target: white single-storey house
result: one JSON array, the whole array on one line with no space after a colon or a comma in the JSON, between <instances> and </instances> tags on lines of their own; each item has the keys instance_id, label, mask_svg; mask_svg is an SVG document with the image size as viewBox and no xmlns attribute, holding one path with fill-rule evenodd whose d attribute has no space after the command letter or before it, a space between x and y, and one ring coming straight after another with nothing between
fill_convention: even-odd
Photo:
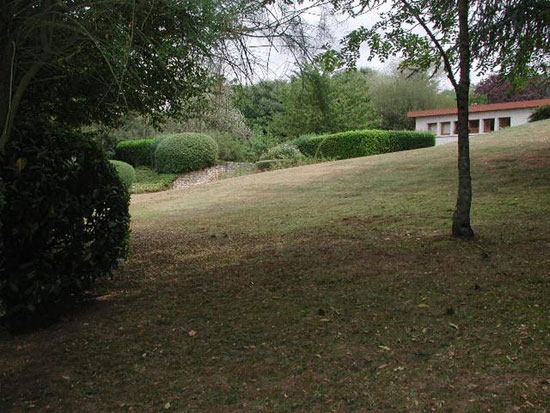
<instances>
[{"instance_id":1,"label":"white single-storey house","mask_svg":"<svg viewBox=\"0 0 550 413\"><path fill-rule=\"evenodd\" d=\"M512 126L516 126L527 123L529 117L537 107L545 105L550 105L550 99L540 99L538 100L473 105L469 107L469 130L470 134L479 134L491 132ZM453 136L457 136L457 108L427 110L408 112L408 117L415 118L417 131L433 131L438 137Z\"/></svg>"}]
</instances>

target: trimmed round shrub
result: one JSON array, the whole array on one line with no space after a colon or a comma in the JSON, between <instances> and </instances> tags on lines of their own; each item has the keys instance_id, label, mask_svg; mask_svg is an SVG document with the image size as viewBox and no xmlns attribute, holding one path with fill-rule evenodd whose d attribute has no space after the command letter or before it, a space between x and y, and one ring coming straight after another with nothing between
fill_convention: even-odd
<instances>
[{"instance_id":1,"label":"trimmed round shrub","mask_svg":"<svg viewBox=\"0 0 550 413\"><path fill-rule=\"evenodd\" d=\"M110 273L127 254L129 234L129 194L99 146L86 136L41 128L18 128L0 161L0 181L3 187L4 204L0 214L0 241L4 250L0 257L0 313L12 328L19 328L48 320L92 285L95 280Z\"/></svg>"},{"instance_id":2,"label":"trimmed round shrub","mask_svg":"<svg viewBox=\"0 0 550 413\"><path fill-rule=\"evenodd\" d=\"M302 154L296 145L286 143L277 145L271 148L260 157L260 160L286 159L292 160L296 160L302 157Z\"/></svg>"},{"instance_id":3,"label":"trimmed round shrub","mask_svg":"<svg viewBox=\"0 0 550 413\"><path fill-rule=\"evenodd\" d=\"M114 167L118 175L118 176L125 185L128 190L130 189L132 185L135 180L135 170L130 164L120 161L114 160L110 160L111 165Z\"/></svg>"},{"instance_id":4,"label":"trimmed round shrub","mask_svg":"<svg viewBox=\"0 0 550 413\"><path fill-rule=\"evenodd\" d=\"M141 166L153 166L154 162L154 151L156 147L156 139L140 139L138 140L129 140L120 142L115 148L115 154L114 158L117 160L128 163L134 167Z\"/></svg>"},{"instance_id":5,"label":"trimmed round shrub","mask_svg":"<svg viewBox=\"0 0 550 413\"><path fill-rule=\"evenodd\" d=\"M529 122L541 121L542 120L550 119L550 105L544 105L539 107L531 114L529 118Z\"/></svg>"},{"instance_id":6,"label":"trimmed round shrub","mask_svg":"<svg viewBox=\"0 0 550 413\"><path fill-rule=\"evenodd\" d=\"M218 154L218 147L216 143L210 136L196 133L182 133L165 137L158 145L155 154L155 161L156 169L162 173L183 173L198 170L215 164Z\"/></svg>"}]
</instances>

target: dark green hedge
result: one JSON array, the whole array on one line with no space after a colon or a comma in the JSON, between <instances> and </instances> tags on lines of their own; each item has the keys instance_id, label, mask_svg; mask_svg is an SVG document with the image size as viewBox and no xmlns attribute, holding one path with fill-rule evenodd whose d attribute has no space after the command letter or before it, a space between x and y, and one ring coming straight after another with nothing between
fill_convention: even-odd
<instances>
[{"instance_id":1,"label":"dark green hedge","mask_svg":"<svg viewBox=\"0 0 550 413\"><path fill-rule=\"evenodd\" d=\"M128 163L134 167L141 166L152 166L154 159L154 151L157 143L155 139L141 139L139 140L129 140L120 142L115 149L115 154L114 158L117 160Z\"/></svg>"},{"instance_id":2,"label":"dark green hedge","mask_svg":"<svg viewBox=\"0 0 550 413\"><path fill-rule=\"evenodd\" d=\"M128 246L129 226L129 197L128 192L107 160L101 147L85 136L32 126L18 128L0 160L0 180L2 184L4 204L0 214L0 242L4 249L0 257L0 314L4 313L12 327L17 328L58 311L68 300L89 288L95 279L107 275L126 254Z\"/></svg>"},{"instance_id":3,"label":"dark green hedge","mask_svg":"<svg viewBox=\"0 0 550 413\"><path fill-rule=\"evenodd\" d=\"M403 131L369 130L357 130L328 135L308 136L300 137L292 142L306 155L326 158L341 159L345 159L357 157L427 147L435 145L435 135L429 132Z\"/></svg>"},{"instance_id":4,"label":"dark green hedge","mask_svg":"<svg viewBox=\"0 0 550 413\"><path fill-rule=\"evenodd\" d=\"M181 133L165 137L159 142L155 152L155 165L157 170L162 173L183 173L198 170L215 164L218 156L218 147L216 142L210 136L197 133Z\"/></svg>"},{"instance_id":5,"label":"dark green hedge","mask_svg":"<svg viewBox=\"0 0 550 413\"><path fill-rule=\"evenodd\" d=\"M436 140L435 136L432 132L414 131L386 131L389 135L389 139L391 152L416 149L435 146Z\"/></svg>"}]
</instances>

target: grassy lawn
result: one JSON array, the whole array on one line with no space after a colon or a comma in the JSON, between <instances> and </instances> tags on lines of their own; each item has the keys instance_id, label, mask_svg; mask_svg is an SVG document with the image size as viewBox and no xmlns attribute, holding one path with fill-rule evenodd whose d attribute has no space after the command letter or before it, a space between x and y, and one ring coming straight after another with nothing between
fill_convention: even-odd
<instances>
[{"instance_id":1,"label":"grassy lawn","mask_svg":"<svg viewBox=\"0 0 550 413\"><path fill-rule=\"evenodd\" d=\"M148 167L135 167L136 177L134 184L132 186L132 193L136 194L161 191L162 190L169 189L174 181L178 178L179 174L169 174L159 173Z\"/></svg>"},{"instance_id":2,"label":"grassy lawn","mask_svg":"<svg viewBox=\"0 0 550 413\"><path fill-rule=\"evenodd\" d=\"M448 237L456 193L456 144L306 166L223 180L202 187L133 196L132 256L116 276L99 287L90 306L45 330L0 340L0 411L136 411L216 412L221 411L416 412L549 411L550 405L550 120L500 132L471 142L474 190L473 225L478 237L470 242Z\"/></svg>"}]
</instances>

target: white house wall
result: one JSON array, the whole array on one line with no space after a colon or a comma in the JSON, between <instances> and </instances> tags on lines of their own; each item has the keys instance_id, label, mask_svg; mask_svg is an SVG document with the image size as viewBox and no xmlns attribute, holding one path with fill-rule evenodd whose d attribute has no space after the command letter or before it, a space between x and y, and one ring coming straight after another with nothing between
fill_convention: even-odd
<instances>
[{"instance_id":1,"label":"white house wall","mask_svg":"<svg viewBox=\"0 0 550 413\"><path fill-rule=\"evenodd\" d=\"M484 112L470 113L469 120L480 120L480 133L483 133L483 119L495 119L495 130L499 129L498 119L501 118L510 117L511 121L511 126L518 126L527 123L529 117L533 112L535 108L523 108L519 109L514 109ZM416 131L428 131L428 123L437 123L437 136L441 136L441 123L447 122L451 122L451 134L442 136L455 136L454 131L453 122L458 120L458 115L445 115L439 116L420 117L416 118Z\"/></svg>"}]
</instances>

